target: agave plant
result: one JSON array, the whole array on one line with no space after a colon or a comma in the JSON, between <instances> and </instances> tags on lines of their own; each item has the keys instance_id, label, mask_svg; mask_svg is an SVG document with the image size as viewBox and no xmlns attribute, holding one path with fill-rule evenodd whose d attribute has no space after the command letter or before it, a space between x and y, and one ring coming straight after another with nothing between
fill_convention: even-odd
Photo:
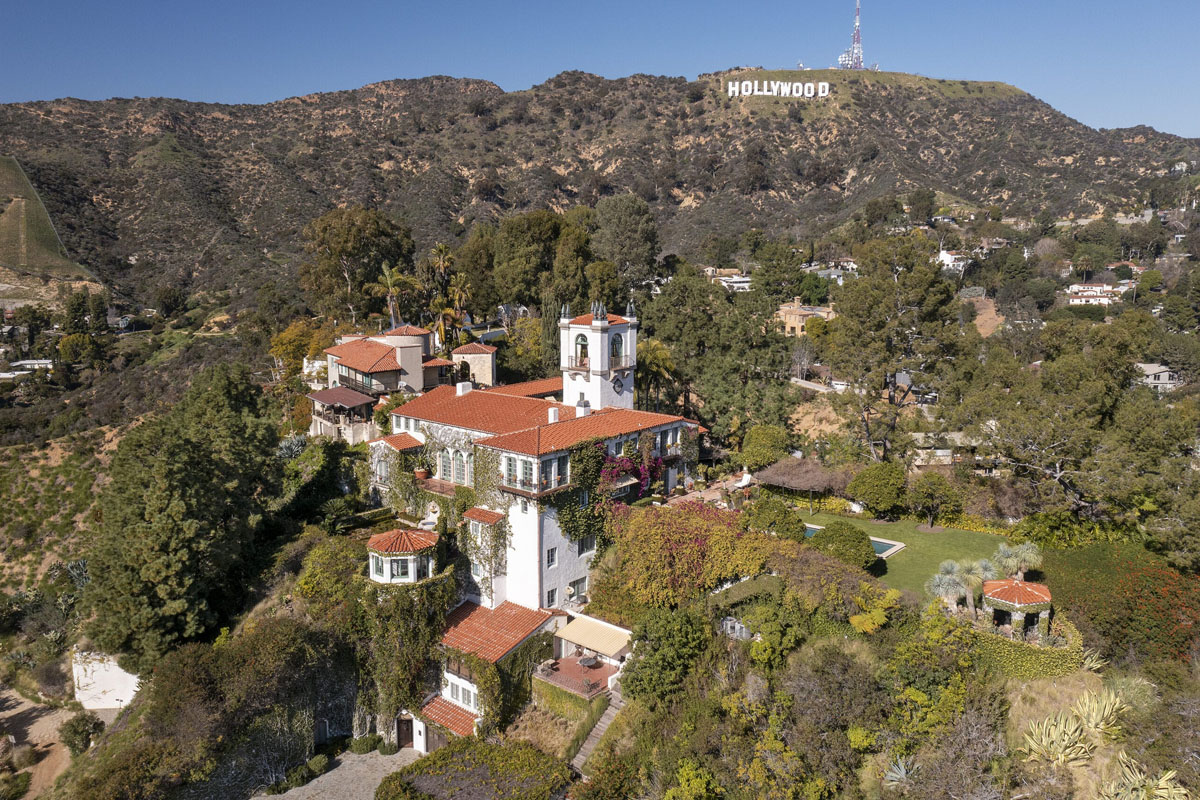
<instances>
[{"instance_id":1,"label":"agave plant","mask_svg":"<svg viewBox=\"0 0 1200 800\"><path fill-rule=\"evenodd\" d=\"M1100 800L1189 800L1190 796L1189 791L1176 781L1176 772L1172 770L1165 771L1156 777L1150 777L1145 771L1143 767L1122 751L1117 756L1118 769L1116 777L1101 788L1099 795Z\"/></svg>"},{"instance_id":2,"label":"agave plant","mask_svg":"<svg viewBox=\"0 0 1200 800\"><path fill-rule=\"evenodd\" d=\"M1031 723L1028 731L1024 734L1025 746L1019 749L1026 754L1026 760L1032 762L1041 762L1062 766L1076 766L1088 762L1094 751L1094 745L1086 739L1084 727L1080 719L1072 714L1060 712L1045 719Z\"/></svg>"},{"instance_id":3,"label":"agave plant","mask_svg":"<svg viewBox=\"0 0 1200 800\"><path fill-rule=\"evenodd\" d=\"M1083 669L1093 672L1098 672L1110 663L1106 658L1104 658L1095 648L1087 648L1083 654L1083 660L1081 665Z\"/></svg>"},{"instance_id":4,"label":"agave plant","mask_svg":"<svg viewBox=\"0 0 1200 800\"><path fill-rule=\"evenodd\" d=\"M889 788L898 788L907 786L915 774L919 770L919 766L912 757L898 757L891 764L885 772L883 778L883 784Z\"/></svg>"},{"instance_id":5,"label":"agave plant","mask_svg":"<svg viewBox=\"0 0 1200 800\"><path fill-rule=\"evenodd\" d=\"M1097 738L1117 739L1122 731L1117 719L1129 708L1118 694L1109 689L1105 689L1099 692L1089 692L1080 697L1073 708L1074 713L1082 724L1086 733Z\"/></svg>"},{"instance_id":6,"label":"agave plant","mask_svg":"<svg viewBox=\"0 0 1200 800\"><path fill-rule=\"evenodd\" d=\"M304 451L307 441L307 437L301 433L284 438L277 444L277 455L281 460L290 461L296 458Z\"/></svg>"}]
</instances>

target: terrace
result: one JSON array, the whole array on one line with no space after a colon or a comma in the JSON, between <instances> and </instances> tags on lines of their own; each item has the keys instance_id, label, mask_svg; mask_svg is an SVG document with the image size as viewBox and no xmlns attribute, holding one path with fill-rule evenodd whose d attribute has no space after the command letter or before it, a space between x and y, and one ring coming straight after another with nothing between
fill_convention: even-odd
<instances>
[{"instance_id":1,"label":"terrace","mask_svg":"<svg viewBox=\"0 0 1200 800\"><path fill-rule=\"evenodd\" d=\"M541 663L534 673L534 677L586 700L590 700L608 691L610 678L618 673L618 668L593 656L579 656L573 655Z\"/></svg>"}]
</instances>

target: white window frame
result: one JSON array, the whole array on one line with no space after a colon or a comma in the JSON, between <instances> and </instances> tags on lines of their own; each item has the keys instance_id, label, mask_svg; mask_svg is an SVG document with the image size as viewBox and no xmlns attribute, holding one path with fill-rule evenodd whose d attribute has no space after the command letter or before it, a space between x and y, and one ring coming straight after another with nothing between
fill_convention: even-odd
<instances>
[{"instance_id":1,"label":"white window frame","mask_svg":"<svg viewBox=\"0 0 1200 800\"><path fill-rule=\"evenodd\" d=\"M595 551L596 549L596 534L590 534L579 539L577 543L577 551L580 556L586 555ZM590 543L590 547L585 550L585 544L587 544Z\"/></svg>"},{"instance_id":2,"label":"white window frame","mask_svg":"<svg viewBox=\"0 0 1200 800\"><path fill-rule=\"evenodd\" d=\"M547 568L554 568L558 565L557 552L557 547L551 547L546 549L546 564Z\"/></svg>"},{"instance_id":3,"label":"white window frame","mask_svg":"<svg viewBox=\"0 0 1200 800\"><path fill-rule=\"evenodd\" d=\"M549 608L555 607L557 603L557 588L551 588L546 591L546 607Z\"/></svg>"},{"instance_id":4,"label":"white window frame","mask_svg":"<svg viewBox=\"0 0 1200 800\"><path fill-rule=\"evenodd\" d=\"M382 556L375 554L371 554L372 570L372 574L378 577L384 577L384 568Z\"/></svg>"}]
</instances>

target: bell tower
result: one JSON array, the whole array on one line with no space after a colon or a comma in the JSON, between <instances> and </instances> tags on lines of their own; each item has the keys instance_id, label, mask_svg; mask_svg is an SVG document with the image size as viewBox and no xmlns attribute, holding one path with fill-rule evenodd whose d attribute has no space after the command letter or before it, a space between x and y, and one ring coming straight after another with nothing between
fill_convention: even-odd
<instances>
[{"instance_id":1,"label":"bell tower","mask_svg":"<svg viewBox=\"0 0 1200 800\"><path fill-rule=\"evenodd\" d=\"M563 374L563 403L575 406L580 416L602 408L614 407L632 409L634 404L634 375L636 363L636 340L638 324L632 299L624 316L609 313L601 302L593 302L590 313L572 318L569 306L563 305L560 314L560 363Z\"/></svg>"}]
</instances>

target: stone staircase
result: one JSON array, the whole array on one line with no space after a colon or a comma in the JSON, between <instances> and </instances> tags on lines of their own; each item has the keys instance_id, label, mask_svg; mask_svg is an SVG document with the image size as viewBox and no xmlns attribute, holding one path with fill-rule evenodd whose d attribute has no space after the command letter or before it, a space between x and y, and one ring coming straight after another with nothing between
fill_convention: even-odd
<instances>
[{"instance_id":1,"label":"stone staircase","mask_svg":"<svg viewBox=\"0 0 1200 800\"><path fill-rule=\"evenodd\" d=\"M610 693L610 703L586 739L578 752L572 760L571 765L576 771L581 773L583 764L595 749L600 740L624 705L623 699L619 691L615 688Z\"/></svg>"}]
</instances>

